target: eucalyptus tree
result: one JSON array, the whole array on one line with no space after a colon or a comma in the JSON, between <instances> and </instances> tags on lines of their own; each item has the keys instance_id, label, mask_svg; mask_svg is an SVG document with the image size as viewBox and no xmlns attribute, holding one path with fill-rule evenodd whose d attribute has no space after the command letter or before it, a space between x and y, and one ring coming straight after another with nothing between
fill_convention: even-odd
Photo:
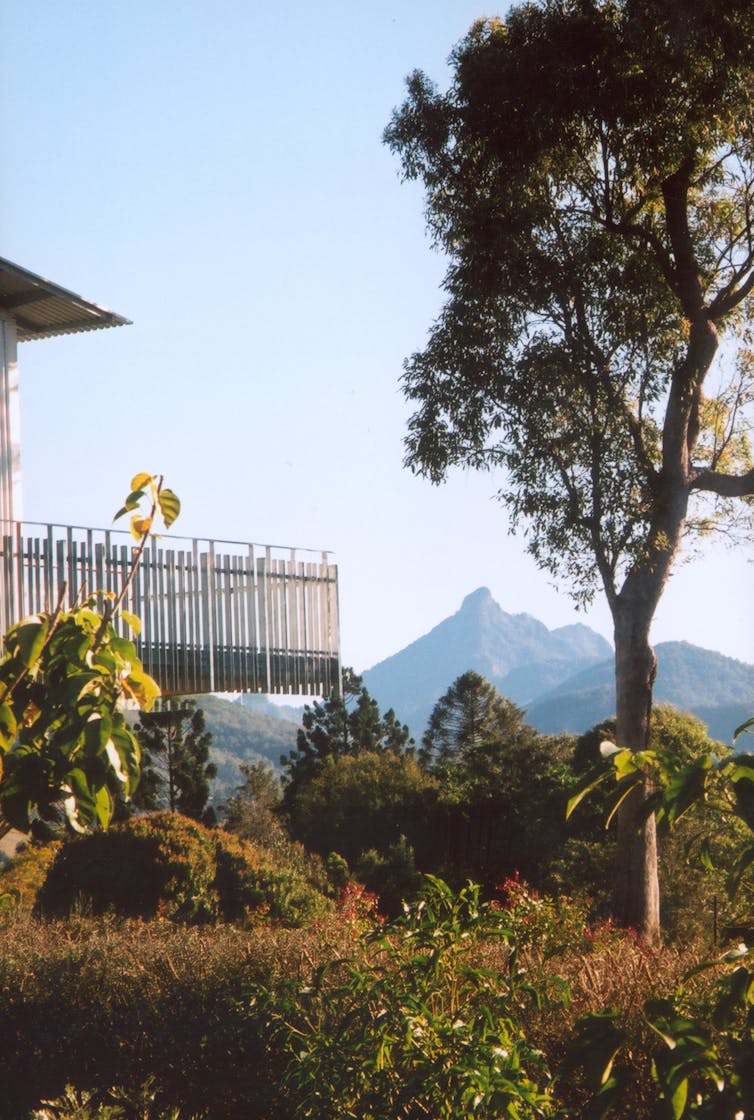
<instances>
[{"instance_id":1,"label":"eucalyptus tree","mask_svg":"<svg viewBox=\"0 0 754 1120\"><path fill-rule=\"evenodd\" d=\"M404 176L424 182L428 228L448 260L445 303L424 348L405 363L404 392L417 405L407 436L407 465L438 483L454 465L502 471L501 499L539 565L564 581L579 604L587 604L601 586L614 621L618 742L636 751L647 743L656 662L650 643L651 622L683 540L696 530L749 528L754 480L748 437L754 378L748 326L754 283L754 4L748 0L541 0L476 23L451 55L452 81L443 94L419 71L409 77L407 98L386 129L386 142L401 158ZM621 811L616 908L650 940L660 936L655 829L635 797Z\"/></svg>"}]
</instances>

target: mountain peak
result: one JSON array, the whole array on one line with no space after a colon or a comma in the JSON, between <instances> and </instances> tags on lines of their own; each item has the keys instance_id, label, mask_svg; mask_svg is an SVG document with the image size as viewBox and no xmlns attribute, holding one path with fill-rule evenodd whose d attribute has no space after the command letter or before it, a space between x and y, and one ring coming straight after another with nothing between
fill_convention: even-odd
<instances>
[{"instance_id":1,"label":"mountain peak","mask_svg":"<svg viewBox=\"0 0 754 1120\"><path fill-rule=\"evenodd\" d=\"M464 598L460 608L459 613L485 608L491 605L497 606L490 591L487 587L479 587Z\"/></svg>"},{"instance_id":2,"label":"mountain peak","mask_svg":"<svg viewBox=\"0 0 754 1120\"><path fill-rule=\"evenodd\" d=\"M488 587L481 586L465 597L459 610L402 650L363 673L365 683L384 709L391 706L419 735L435 702L457 677L471 668L484 676L516 703L526 704L534 696L548 691L576 669L603 659L611 653L609 643L587 628L574 628L574 633L553 633L540 621L528 614L508 614L499 606Z\"/></svg>"}]
</instances>

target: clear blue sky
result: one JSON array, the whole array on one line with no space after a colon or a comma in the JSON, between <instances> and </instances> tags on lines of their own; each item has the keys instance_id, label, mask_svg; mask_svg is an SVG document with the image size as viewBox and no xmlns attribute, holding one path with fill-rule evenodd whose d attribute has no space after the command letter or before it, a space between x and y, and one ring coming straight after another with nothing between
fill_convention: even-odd
<instances>
[{"instance_id":1,"label":"clear blue sky","mask_svg":"<svg viewBox=\"0 0 754 1120\"><path fill-rule=\"evenodd\" d=\"M256 0L23 0L0 0L0 254L133 319L132 327L28 344L20 348L26 518L105 526L136 470L162 471L185 505L177 529L184 534L331 549L340 567L343 659L361 670L394 652L457 609L466 593L486 584L505 611L534 613L552 627L581 619L611 638L609 617L601 602L590 615L576 615L565 592L558 595L510 536L493 496L500 479L460 474L438 489L402 469L402 441L408 409L397 388L403 358L422 345L440 302L443 265L425 237L421 195L398 180L396 162L381 142L381 132L403 95L403 79L417 66L444 84L447 55L476 17L496 10L463 0L264 5ZM657 616L654 640L684 639L754 663L754 585L751 550L715 551L676 573Z\"/></svg>"}]
</instances>

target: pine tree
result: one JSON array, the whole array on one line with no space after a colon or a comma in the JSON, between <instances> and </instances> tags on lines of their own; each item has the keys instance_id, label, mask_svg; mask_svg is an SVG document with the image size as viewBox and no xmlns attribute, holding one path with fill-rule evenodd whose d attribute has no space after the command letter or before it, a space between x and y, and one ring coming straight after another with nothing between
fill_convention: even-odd
<instances>
[{"instance_id":1,"label":"pine tree","mask_svg":"<svg viewBox=\"0 0 754 1120\"><path fill-rule=\"evenodd\" d=\"M210 793L210 782L216 775L216 767L209 759L212 736L206 729L204 715L193 700L168 700L161 710L149 713L142 712L135 730L143 751L142 778L133 800L136 808L147 810L166 808L198 820L208 820L207 805Z\"/></svg>"}]
</instances>

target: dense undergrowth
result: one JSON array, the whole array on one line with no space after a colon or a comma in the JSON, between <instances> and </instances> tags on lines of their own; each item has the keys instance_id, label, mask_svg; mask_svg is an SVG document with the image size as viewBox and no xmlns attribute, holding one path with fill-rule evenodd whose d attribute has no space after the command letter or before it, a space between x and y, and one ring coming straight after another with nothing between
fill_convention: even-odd
<instances>
[{"instance_id":1,"label":"dense undergrowth","mask_svg":"<svg viewBox=\"0 0 754 1120\"><path fill-rule=\"evenodd\" d=\"M416 895L389 921L378 915L378 899L353 881L335 894L347 867L341 857L319 860L294 843L266 847L170 814L156 814L56 846L27 849L0 874L0 1020L2 1047L0 1120L344 1120L656 1120L740 1120L754 1113L754 955L743 945L720 956L707 939L680 937L655 950L601 919L577 889L548 896L511 874L494 892L469 883L459 888L426 874ZM611 749L604 766L656 775L659 819L670 827L700 801L705 821L718 820L729 851L739 847L730 887L740 886L754 861L754 757L703 755L682 771L666 770L662 756L650 751L639 758ZM584 791L604 778L586 774Z\"/></svg>"},{"instance_id":2,"label":"dense undergrowth","mask_svg":"<svg viewBox=\"0 0 754 1120\"><path fill-rule=\"evenodd\" d=\"M457 894L433 880L426 898L398 921L385 925L374 917L368 897L351 887L336 912L299 930L266 925L243 929L227 924L187 927L166 920L78 917L48 922L8 911L0 924L0 1026L3 1042L1 1120L18 1120L69 1090L69 1105L46 1115L121 1117L189 1117L290 1120L294 1117L422 1118L581 1116L590 1096L587 1070L557 1077L581 1017L612 1007L628 1042L619 1063L626 1094L615 1102L614 1116L656 1116L651 1067L661 1043L643 1015L645 1000L669 994L700 958L700 950L667 948L653 953L606 925L589 927L581 904L540 899L516 882L500 904L484 905L473 887ZM709 1008L712 978L702 972L687 998Z\"/></svg>"}]
</instances>

